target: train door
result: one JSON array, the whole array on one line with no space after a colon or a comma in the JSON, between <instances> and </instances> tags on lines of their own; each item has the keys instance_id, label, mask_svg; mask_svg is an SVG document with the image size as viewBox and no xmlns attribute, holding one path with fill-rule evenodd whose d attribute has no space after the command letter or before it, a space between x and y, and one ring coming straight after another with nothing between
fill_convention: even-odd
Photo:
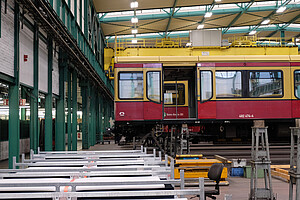
<instances>
[{"instance_id":1,"label":"train door","mask_svg":"<svg viewBox=\"0 0 300 200\"><path fill-rule=\"evenodd\" d=\"M144 87L145 87L144 91L144 119L147 120L161 120L162 118L162 110L163 106L162 101L162 65L158 63L154 63L156 64L144 64L143 67L145 84Z\"/></svg>"},{"instance_id":2,"label":"train door","mask_svg":"<svg viewBox=\"0 0 300 200\"><path fill-rule=\"evenodd\" d=\"M186 66L182 67L174 67L164 66L163 73L164 71L164 83L163 87L164 101L164 119L187 119L196 118L196 91L195 78L196 76L195 71L195 67Z\"/></svg>"},{"instance_id":3,"label":"train door","mask_svg":"<svg viewBox=\"0 0 300 200\"><path fill-rule=\"evenodd\" d=\"M215 68L214 66L210 66L209 63L207 64L198 64L197 71L197 84L198 92L197 90L198 112L198 119L215 119L216 117L216 103L214 95L215 87L214 80L213 82L215 75Z\"/></svg>"}]
</instances>

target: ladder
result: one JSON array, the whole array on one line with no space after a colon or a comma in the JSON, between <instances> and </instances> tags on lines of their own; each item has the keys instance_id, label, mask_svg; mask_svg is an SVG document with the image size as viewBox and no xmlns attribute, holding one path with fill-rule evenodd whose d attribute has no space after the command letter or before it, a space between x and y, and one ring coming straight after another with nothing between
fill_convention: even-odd
<instances>
[{"instance_id":1,"label":"ladder","mask_svg":"<svg viewBox=\"0 0 300 200\"><path fill-rule=\"evenodd\" d=\"M291 127L291 143L290 162L290 168L289 173L290 177L289 188L289 200L293 200L293 186L296 185L296 200L300 200L300 150L299 152L300 146L300 128L298 127ZM297 148L295 148L295 143L296 145Z\"/></svg>"},{"instance_id":2,"label":"ladder","mask_svg":"<svg viewBox=\"0 0 300 200\"><path fill-rule=\"evenodd\" d=\"M274 195L272 189L271 174L270 163L271 165L269 150L267 127L252 127L252 141L251 156L252 158L251 163L252 171L251 169L251 174L250 193L249 200L254 200L263 199L272 200L274 199ZM264 173L264 187L260 188L258 186L258 171L259 169L263 169Z\"/></svg>"}]
</instances>

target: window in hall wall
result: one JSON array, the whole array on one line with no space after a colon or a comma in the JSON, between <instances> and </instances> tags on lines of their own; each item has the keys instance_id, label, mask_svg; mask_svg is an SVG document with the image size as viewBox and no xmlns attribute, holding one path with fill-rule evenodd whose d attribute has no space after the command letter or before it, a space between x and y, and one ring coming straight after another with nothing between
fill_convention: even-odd
<instances>
[{"instance_id":1,"label":"window in hall wall","mask_svg":"<svg viewBox=\"0 0 300 200\"><path fill-rule=\"evenodd\" d=\"M119 74L119 98L122 99L143 99L143 73L141 72L122 72L120 73Z\"/></svg>"}]
</instances>

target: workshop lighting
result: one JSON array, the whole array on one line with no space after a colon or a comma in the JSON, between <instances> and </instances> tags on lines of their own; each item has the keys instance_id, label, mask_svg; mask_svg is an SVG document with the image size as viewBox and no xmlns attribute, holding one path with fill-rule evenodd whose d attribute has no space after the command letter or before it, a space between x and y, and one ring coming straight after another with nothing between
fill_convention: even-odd
<instances>
[{"instance_id":1,"label":"workshop lighting","mask_svg":"<svg viewBox=\"0 0 300 200\"><path fill-rule=\"evenodd\" d=\"M138 18L137 17L133 17L132 19L131 17L131 22L134 23L138 23Z\"/></svg>"},{"instance_id":2,"label":"workshop lighting","mask_svg":"<svg viewBox=\"0 0 300 200\"><path fill-rule=\"evenodd\" d=\"M136 1L132 2L130 4L131 9L132 8L138 8L138 2Z\"/></svg>"},{"instance_id":3,"label":"workshop lighting","mask_svg":"<svg viewBox=\"0 0 300 200\"><path fill-rule=\"evenodd\" d=\"M138 30L136 29L132 29L132 34L137 34L138 32Z\"/></svg>"},{"instance_id":4,"label":"workshop lighting","mask_svg":"<svg viewBox=\"0 0 300 200\"><path fill-rule=\"evenodd\" d=\"M265 20L261 23L261 24L265 25L269 23L270 21L271 20L267 19Z\"/></svg>"},{"instance_id":5,"label":"workshop lighting","mask_svg":"<svg viewBox=\"0 0 300 200\"><path fill-rule=\"evenodd\" d=\"M208 18L212 16L212 12L206 12L204 16L206 18Z\"/></svg>"},{"instance_id":6,"label":"workshop lighting","mask_svg":"<svg viewBox=\"0 0 300 200\"><path fill-rule=\"evenodd\" d=\"M221 2L223 0L215 0L215 2Z\"/></svg>"},{"instance_id":7,"label":"workshop lighting","mask_svg":"<svg viewBox=\"0 0 300 200\"><path fill-rule=\"evenodd\" d=\"M203 29L204 28L204 24L201 24L197 26L197 29Z\"/></svg>"},{"instance_id":8,"label":"workshop lighting","mask_svg":"<svg viewBox=\"0 0 300 200\"><path fill-rule=\"evenodd\" d=\"M281 13L285 11L286 10L286 6L281 6L283 7L279 7L276 11L276 13Z\"/></svg>"},{"instance_id":9,"label":"workshop lighting","mask_svg":"<svg viewBox=\"0 0 300 200\"><path fill-rule=\"evenodd\" d=\"M253 35L257 33L257 32L258 31L254 30L250 32L249 35Z\"/></svg>"},{"instance_id":10,"label":"workshop lighting","mask_svg":"<svg viewBox=\"0 0 300 200\"><path fill-rule=\"evenodd\" d=\"M132 39L132 43L135 44L137 43L137 39Z\"/></svg>"}]
</instances>

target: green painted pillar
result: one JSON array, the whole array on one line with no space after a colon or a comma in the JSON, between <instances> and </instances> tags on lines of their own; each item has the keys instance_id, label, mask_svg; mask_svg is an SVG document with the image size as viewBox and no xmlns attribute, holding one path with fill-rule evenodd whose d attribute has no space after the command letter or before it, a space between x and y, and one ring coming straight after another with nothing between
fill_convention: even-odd
<instances>
[{"instance_id":1,"label":"green painted pillar","mask_svg":"<svg viewBox=\"0 0 300 200\"><path fill-rule=\"evenodd\" d=\"M89 111L89 107L88 102L89 104L88 97L88 85L86 80L82 80L81 86L82 104L82 149L88 149L89 147Z\"/></svg>"},{"instance_id":2,"label":"green painted pillar","mask_svg":"<svg viewBox=\"0 0 300 200\"><path fill-rule=\"evenodd\" d=\"M48 38L48 94L46 95L45 104L45 151L51 151L53 150L52 145L53 138L52 135L53 130L52 113L53 106L52 103L53 99L52 90L52 79L53 59L53 42L52 38Z\"/></svg>"},{"instance_id":3,"label":"green painted pillar","mask_svg":"<svg viewBox=\"0 0 300 200\"><path fill-rule=\"evenodd\" d=\"M88 83L88 88L87 86L88 92L88 112L89 110L88 115L88 125L89 123L88 131L89 141L88 139L89 143L89 147L92 146L93 140L93 131L92 114L93 107L92 92L92 88L89 82Z\"/></svg>"},{"instance_id":4,"label":"green painted pillar","mask_svg":"<svg viewBox=\"0 0 300 200\"><path fill-rule=\"evenodd\" d=\"M100 143L100 131L101 133L100 126L101 128L100 123L100 112L99 97L99 93L96 93L96 110L95 108L96 112L96 143Z\"/></svg>"},{"instance_id":5,"label":"green painted pillar","mask_svg":"<svg viewBox=\"0 0 300 200\"><path fill-rule=\"evenodd\" d=\"M87 40L88 40L88 33L89 17L88 18L89 10L89 0L83 0L84 2L84 11L83 9L84 13L84 34Z\"/></svg>"},{"instance_id":6,"label":"green painted pillar","mask_svg":"<svg viewBox=\"0 0 300 200\"><path fill-rule=\"evenodd\" d=\"M16 158L17 163L19 160L19 148L20 132L19 109L19 84L20 86L19 79L19 40L20 24L19 19L20 15L19 11L19 7L18 3L15 2L14 23L14 72L15 80L14 84L10 85L9 90L9 113L8 136L9 142L8 140L9 150L9 168L13 168L13 157L17 157Z\"/></svg>"},{"instance_id":7,"label":"green painted pillar","mask_svg":"<svg viewBox=\"0 0 300 200\"><path fill-rule=\"evenodd\" d=\"M71 135L72 133L71 116L71 103L72 105L71 98L71 78L72 74L71 74L70 70L66 70L67 76L67 88L68 86L67 91L68 91L67 102L68 111L67 118L67 126L68 142L68 151L71 151L72 149L72 139Z\"/></svg>"},{"instance_id":8,"label":"green painted pillar","mask_svg":"<svg viewBox=\"0 0 300 200\"><path fill-rule=\"evenodd\" d=\"M39 73L39 61L38 63L39 55L39 31L38 26L35 22L34 27L34 41L33 47L34 45L33 54L33 65L34 69L33 72L34 82L34 86L32 91L30 107L31 112L30 113L30 130L32 134L30 138L30 141L32 141L32 149L33 149L35 153L37 153L37 149L39 145L39 130L38 109L38 103L39 93L38 89Z\"/></svg>"},{"instance_id":9,"label":"green painted pillar","mask_svg":"<svg viewBox=\"0 0 300 200\"><path fill-rule=\"evenodd\" d=\"M79 15L80 23L79 23L81 30L82 28L82 11L83 13L82 5L82 1L84 0L79 0L80 4L79 11Z\"/></svg>"},{"instance_id":10,"label":"green painted pillar","mask_svg":"<svg viewBox=\"0 0 300 200\"><path fill-rule=\"evenodd\" d=\"M104 125L103 123L104 111L103 97L101 94L99 97L100 110L99 112L100 116L99 114L100 122L99 121L100 125L100 131L99 129L100 133L100 142L104 141L103 140L103 131L104 127L103 129Z\"/></svg>"},{"instance_id":11,"label":"green painted pillar","mask_svg":"<svg viewBox=\"0 0 300 200\"><path fill-rule=\"evenodd\" d=\"M92 95L92 102L91 106L92 106L91 112L92 120L92 128L93 126L92 130L93 132L92 145L95 145L96 143L96 91L94 86L93 88L92 93L91 97Z\"/></svg>"},{"instance_id":12,"label":"green painted pillar","mask_svg":"<svg viewBox=\"0 0 300 200\"><path fill-rule=\"evenodd\" d=\"M285 45L285 30L283 29L281 30L280 30L281 44L281 45Z\"/></svg>"},{"instance_id":13,"label":"green painted pillar","mask_svg":"<svg viewBox=\"0 0 300 200\"><path fill-rule=\"evenodd\" d=\"M57 100L56 118L56 122L55 141L55 150L60 151L65 151L65 132L66 134L65 127L65 74L67 58L66 59L66 55L60 48L59 57L59 97Z\"/></svg>"},{"instance_id":14,"label":"green painted pillar","mask_svg":"<svg viewBox=\"0 0 300 200\"><path fill-rule=\"evenodd\" d=\"M73 151L77 151L77 72L74 70L72 74L72 149Z\"/></svg>"}]
</instances>

